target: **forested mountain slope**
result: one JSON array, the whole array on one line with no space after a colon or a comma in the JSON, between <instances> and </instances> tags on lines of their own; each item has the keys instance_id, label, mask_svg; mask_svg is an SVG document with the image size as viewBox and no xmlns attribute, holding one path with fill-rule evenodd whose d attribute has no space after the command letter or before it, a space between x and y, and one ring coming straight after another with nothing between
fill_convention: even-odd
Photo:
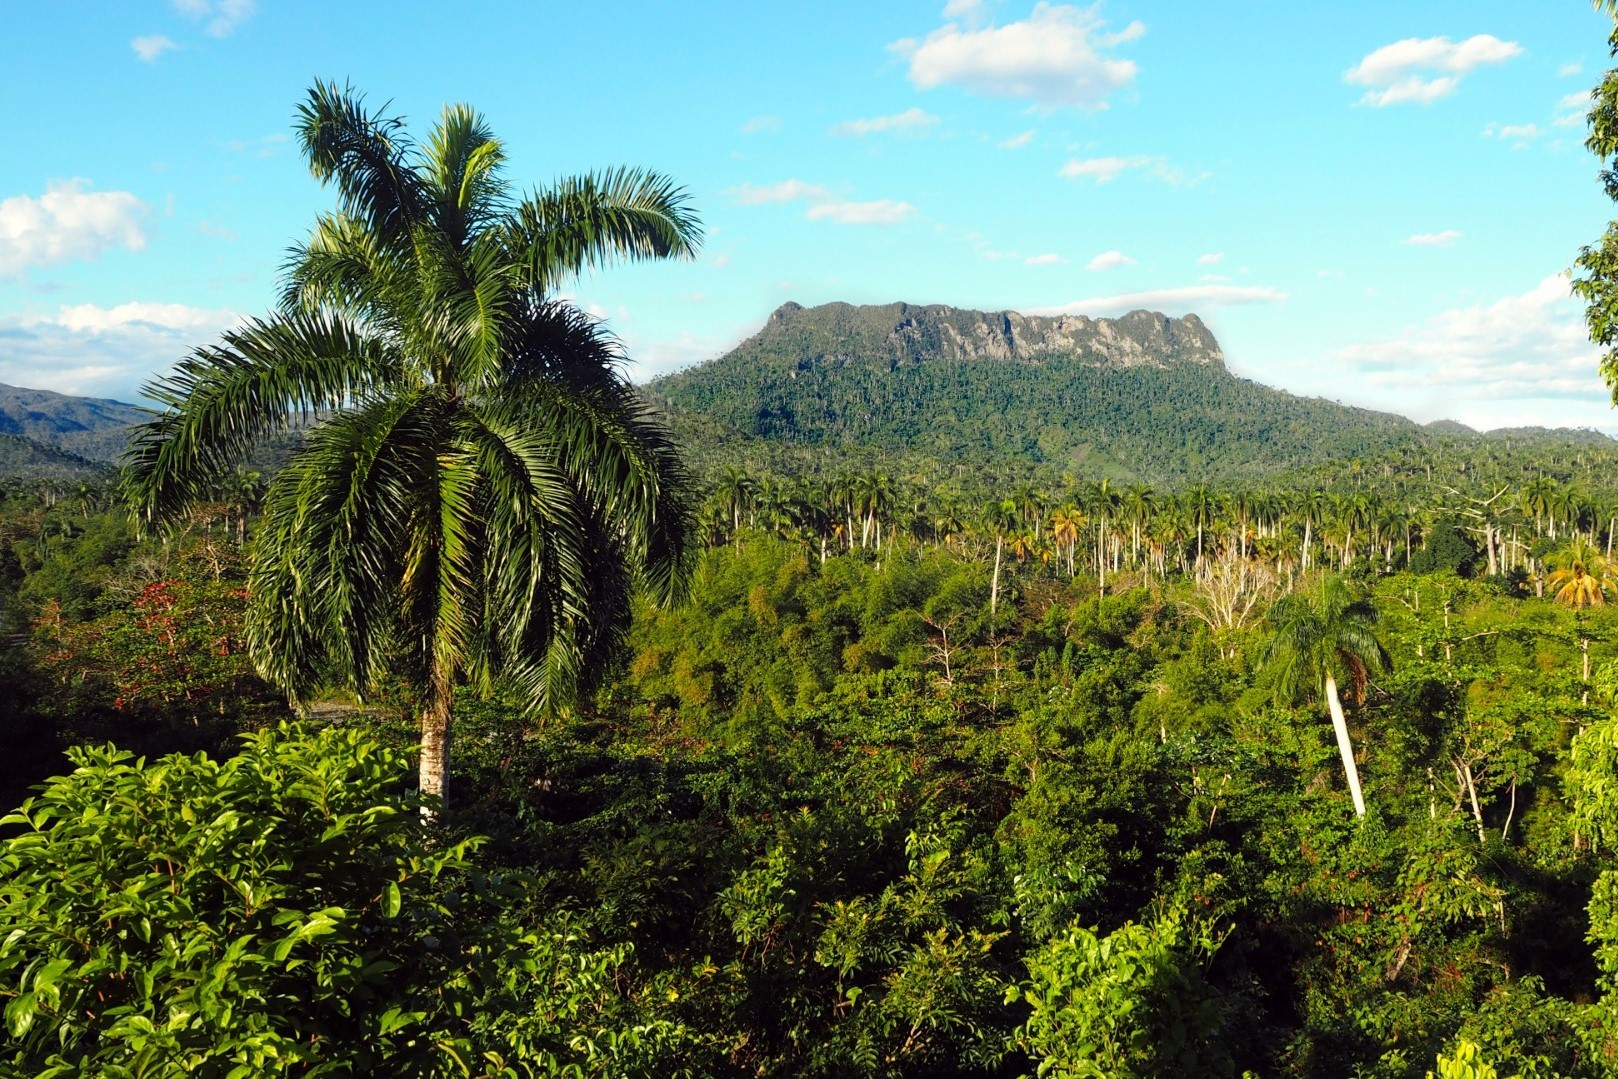
<instances>
[{"instance_id":1,"label":"forested mountain slope","mask_svg":"<svg viewBox=\"0 0 1618 1079\"><path fill-rule=\"evenodd\" d=\"M973 312L941 306L828 304L811 309L790 302L773 313L763 329L721 358L649 383L648 394L668 408L678 430L697 430L697 415L765 440L847 449L861 447L991 463L1013 460L1056 469L1173 484L1309 466L1326 460L1370 456L1435 439L1493 439L1451 422L1425 428L1403 417L1290 394L1230 374L1217 341L1200 319L1136 311L1116 319ZM1506 438L1588 443L1591 433L1518 429Z\"/></svg>"},{"instance_id":2,"label":"forested mountain slope","mask_svg":"<svg viewBox=\"0 0 1618 1079\"><path fill-rule=\"evenodd\" d=\"M126 441L128 427L150 417L145 410L119 401L75 396L0 384L0 434L19 436L98 462L113 462L122 454Z\"/></svg>"}]
</instances>

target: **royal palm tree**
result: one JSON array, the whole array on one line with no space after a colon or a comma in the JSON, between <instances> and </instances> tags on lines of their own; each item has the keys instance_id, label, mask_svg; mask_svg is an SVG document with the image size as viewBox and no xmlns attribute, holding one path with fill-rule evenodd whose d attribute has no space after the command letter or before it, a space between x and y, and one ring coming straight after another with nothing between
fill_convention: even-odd
<instances>
[{"instance_id":1,"label":"royal palm tree","mask_svg":"<svg viewBox=\"0 0 1618 1079\"><path fill-rule=\"evenodd\" d=\"M1273 673L1277 699L1293 703L1320 694L1325 696L1357 816L1365 815L1364 799L1338 687L1340 679L1355 700L1363 700L1371 672L1388 668L1391 659L1373 631L1379 615L1371 601L1356 597L1340 577L1328 575L1322 579L1316 597L1293 593L1276 602L1266 618L1275 633L1264 651L1263 665Z\"/></svg>"},{"instance_id":2,"label":"royal palm tree","mask_svg":"<svg viewBox=\"0 0 1618 1079\"><path fill-rule=\"evenodd\" d=\"M126 459L123 489L143 527L171 519L265 436L310 424L297 451L271 482L250 573L246 636L255 665L297 699L327 671L362 693L388 675L402 675L417 695L421 726L421 787L443 795L453 695L462 683L486 690L497 680L517 689L536 710L567 705L622 642L633 586L665 599L679 588L688 547L688 485L670 440L621 374L622 351L600 325L557 293L581 272L619 260L692 256L701 236L684 191L655 173L626 169L582 175L518 198L502 175L503 149L481 117L464 105L449 106L424 144L413 143L400 120L370 111L352 89L316 83L299 109L297 133L314 176L338 189L339 205L290 256L280 308L198 350L145 390L164 410L137 431Z\"/></svg>"}]
</instances>

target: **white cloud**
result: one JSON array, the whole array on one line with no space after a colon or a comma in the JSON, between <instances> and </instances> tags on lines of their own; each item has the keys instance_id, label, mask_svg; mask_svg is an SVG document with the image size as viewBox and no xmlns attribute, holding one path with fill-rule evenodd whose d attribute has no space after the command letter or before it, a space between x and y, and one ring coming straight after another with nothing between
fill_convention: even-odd
<instances>
[{"instance_id":1,"label":"white cloud","mask_svg":"<svg viewBox=\"0 0 1618 1079\"><path fill-rule=\"evenodd\" d=\"M740 132L745 135L749 135L761 133L778 131L781 126L781 118L777 115L761 115L750 118L741 125Z\"/></svg>"},{"instance_id":2,"label":"white cloud","mask_svg":"<svg viewBox=\"0 0 1618 1079\"><path fill-rule=\"evenodd\" d=\"M1433 233L1424 233L1412 235L1405 239L1403 243L1410 246L1450 246L1464 235L1461 231L1451 229Z\"/></svg>"},{"instance_id":3,"label":"white cloud","mask_svg":"<svg viewBox=\"0 0 1618 1079\"><path fill-rule=\"evenodd\" d=\"M949 0L942 12L942 17L949 21L958 19L974 25L980 23L986 15L984 0Z\"/></svg>"},{"instance_id":4,"label":"white cloud","mask_svg":"<svg viewBox=\"0 0 1618 1079\"><path fill-rule=\"evenodd\" d=\"M46 192L38 198L22 195L0 200L0 278L20 274L29 268L52 266L74 260L91 260L110 248L119 246L136 251L145 245L146 237L142 222L148 208L130 192L88 192L89 180L74 179L48 184Z\"/></svg>"},{"instance_id":5,"label":"white cloud","mask_svg":"<svg viewBox=\"0 0 1618 1079\"><path fill-rule=\"evenodd\" d=\"M829 220L839 224L882 225L894 224L904 221L914 214L915 208L907 202L886 199L863 202L845 201L833 201L821 202L810 205L805 217L810 220Z\"/></svg>"},{"instance_id":6,"label":"white cloud","mask_svg":"<svg viewBox=\"0 0 1618 1079\"><path fill-rule=\"evenodd\" d=\"M1558 76L1563 77L1575 76L1582 73L1582 65L1577 62L1570 62L1562 65L1558 70Z\"/></svg>"},{"instance_id":7,"label":"white cloud","mask_svg":"<svg viewBox=\"0 0 1618 1079\"><path fill-rule=\"evenodd\" d=\"M1557 109L1565 114L1555 119L1554 124L1561 127L1584 125L1593 101L1591 91L1580 91L1566 95L1558 101Z\"/></svg>"},{"instance_id":8,"label":"white cloud","mask_svg":"<svg viewBox=\"0 0 1618 1079\"><path fill-rule=\"evenodd\" d=\"M905 39L891 44L890 49L908 60L910 81L923 90L951 84L987 96L1030 100L1045 110L1061 107L1104 108L1110 95L1132 83L1138 69L1133 62L1104 55L1118 45L1139 38L1145 29L1138 21L1117 34L1104 33L1105 22L1091 9L1041 2L1027 19L998 26L964 26L951 22L933 31L924 40ZM979 5L950 5L945 15L982 15Z\"/></svg>"},{"instance_id":9,"label":"white cloud","mask_svg":"<svg viewBox=\"0 0 1618 1079\"><path fill-rule=\"evenodd\" d=\"M912 217L916 208L907 202L886 199L860 202L838 199L825 187L794 179L771 185L759 186L744 184L728 191L738 205L754 205L806 201L810 203L805 215L807 220L828 220L836 223L884 225L897 223Z\"/></svg>"},{"instance_id":10,"label":"white cloud","mask_svg":"<svg viewBox=\"0 0 1618 1079\"><path fill-rule=\"evenodd\" d=\"M1010 150L1020 149L1028 145L1035 138L1036 131L1031 129L1006 139L998 144L999 148Z\"/></svg>"},{"instance_id":11,"label":"white cloud","mask_svg":"<svg viewBox=\"0 0 1618 1079\"><path fill-rule=\"evenodd\" d=\"M1356 344L1334 352L1328 359L1346 376L1425 418L1451 416L1478 427L1540 423L1615 427L1610 394L1598 375L1599 349L1589 342L1579 303L1571 297L1568 279L1554 274L1527 292L1484 304L1447 310L1386 340Z\"/></svg>"},{"instance_id":12,"label":"white cloud","mask_svg":"<svg viewBox=\"0 0 1618 1079\"><path fill-rule=\"evenodd\" d=\"M1401 103L1427 104L1453 93L1464 75L1480 65L1500 63L1521 54L1523 48L1515 42L1504 41L1488 34L1479 34L1456 44L1446 37L1404 39L1375 50L1344 74L1345 81L1369 88L1360 100L1361 104L1380 107Z\"/></svg>"},{"instance_id":13,"label":"white cloud","mask_svg":"<svg viewBox=\"0 0 1618 1079\"><path fill-rule=\"evenodd\" d=\"M913 107L898 114L846 121L835 125L830 132L834 136L863 136L880 133L894 132L923 133L938 125L940 121L936 115L932 115L917 107Z\"/></svg>"},{"instance_id":14,"label":"white cloud","mask_svg":"<svg viewBox=\"0 0 1618 1079\"><path fill-rule=\"evenodd\" d=\"M1143 157L1122 157L1112 156L1082 160L1076 159L1069 160L1060 171L1061 176L1072 178L1092 178L1098 185L1110 182L1127 170L1149 167L1153 162L1153 158Z\"/></svg>"},{"instance_id":15,"label":"white cloud","mask_svg":"<svg viewBox=\"0 0 1618 1079\"><path fill-rule=\"evenodd\" d=\"M1110 250L1097 255L1087 264L1086 269L1092 271L1103 271L1129 265L1136 265L1136 260L1117 250Z\"/></svg>"},{"instance_id":16,"label":"white cloud","mask_svg":"<svg viewBox=\"0 0 1618 1079\"><path fill-rule=\"evenodd\" d=\"M1225 257L1224 252L1211 252L1199 256L1197 260L1197 265L1210 266L1219 264Z\"/></svg>"},{"instance_id":17,"label":"white cloud","mask_svg":"<svg viewBox=\"0 0 1618 1079\"><path fill-rule=\"evenodd\" d=\"M711 259L711 265L717 269L722 269L728 266L731 261L731 254L722 251Z\"/></svg>"},{"instance_id":18,"label":"white cloud","mask_svg":"<svg viewBox=\"0 0 1618 1079\"><path fill-rule=\"evenodd\" d=\"M1024 259L1025 264L1031 266L1039 266L1060 265L1068 263L1067 259L1055 253L1046 253L1038 255L1030 256Z\"/></svg>"},{"instance_id":19,"label":"white cloud","mask_svg":"<svg viewBox=\"0 0 1618 1079\"><path fill-rule=\"evenodd\" d=\"M1527 142L1537 138L1543 133L1537 124L1532 123L1513 125L1502 125L1491 123L1484 128L1482 133L1483 137L1496 138L1507 141Z\"/></svg>"},{"instance_id":20,"label":"white cloud","mask_svg":"<svg viewBox=\"0 0 1618 1079\"><path fill-rule=\"evenodd\" d=\"M214 37L227 37L256 12L256 0L172 0L175 10L197 22L205 23L205 32Z\"/></svg>"},{"instance_id":21,"label":"white cloud","mask_svg":"<svg viewBox=\"0 0 1618 1079\"><path fill-rule=\"evenodd\" d=\"M180 48L175 42L166 36L158 35L135 37L131 42L131 47L141 60L150 63L154 62L162 53Z\"/></svg>"},{"instance_id":22,"label":"white cloud","mask_svg":"<svg viewBox=\"0 0 1618 1079\"><path fill-rule=\"evenodd\" d=\"M1138 309L1147 309L1173 314L1221 307L1285 302L1289 298L1286 292L1267 286L1241 286L1211 283L1183 287L1140 291L1112 296L1088 298L1057 306L1024 310L1026 314L1077 314L1100 315L1116 314Z\"/></svg>"},{"instance_id":23,"label":"white cloud","mask_svg":"<svg viewBox=\"0 0 1618 1079\"><path fill-rule=\"evenodd\" d=\"M790 179L775 184L759 186L745 183L728 191L738 205L754 205L814 199L826 199L830 194L824 187L795 179Z\"/></svg>"},{"instance_id":24,"label":"white cloud","mask_svg":"<svg viewBox=\"0 0 1618 1079\"><path fill-rule=\"evenodd\" d=\"M0 382L67 393L109 397L129 401L138 400L141 385L154 375L165 371L192 349L215 340L220 332L241 322L239 315L227 310L206 310L178 304L131 302L108 308L88 304L65 306L52 315L33 314L0 319Z\"/></svg>"}]
</instances>

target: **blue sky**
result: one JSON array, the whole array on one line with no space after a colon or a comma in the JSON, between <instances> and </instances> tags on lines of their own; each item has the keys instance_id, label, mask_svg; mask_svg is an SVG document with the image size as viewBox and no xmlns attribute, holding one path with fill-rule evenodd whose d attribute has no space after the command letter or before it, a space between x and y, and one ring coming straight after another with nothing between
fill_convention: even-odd
<instances>
[{"instance_id":1,"label":"blue sky","mask_svg":"<svg viewBox=\"0 0 1618 1079\"><path fill-rule=\"evenodd\" d=\"M1607 67L1607 23L1582 0L1172 4L1106 0L1094 6L960 0L799 5L713 3L317 4L251 0L135 0L12 6L0 66L6 152L0 155L0 382L133 399L145 379L238 318L269 306L284 251L333 200L309 175L288 135L294 107L314 77L348 80L424 129L445 102L466 100L484 112L507 145L512 179L523 185L622 162L661 169L689 187L709 235L697 262L614 268L576 283L576 298L607 318L632 349L636 378L711 358L755 330L779 303L912 301L980 308L1115 314L1136 306L1205 317L1238 373L1291 391L1483 427L1541 422L1618 429L1562 272L1614 215L1584 148L1583 96Z\"/></svg>"}]
</instances>

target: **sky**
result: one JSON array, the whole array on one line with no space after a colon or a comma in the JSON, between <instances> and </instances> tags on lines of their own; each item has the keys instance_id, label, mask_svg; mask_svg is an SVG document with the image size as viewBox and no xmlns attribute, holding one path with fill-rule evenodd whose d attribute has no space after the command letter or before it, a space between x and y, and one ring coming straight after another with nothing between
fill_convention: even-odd
<instances>
[{"instance_id":1,"label":"sky","mask_svg":"<svg viewBox=\"0 0 1618 1079\"><path fill-rule=\"evenodd\" d=\"M687 187L707 234L697 260L611 267L574 282L571 294L621 336L638 380L713 358L755 331L781 302L940 303L976 309L1116 315L1137 307L1204 318L1237 374L1297 393L1484 428L1530 424L1618 428L1565 272L1618 212L1599 188L1599 163L1583 147L1587 95L1609 65L1608 21L1583 0L1430 0L1034 3L1018 0L785 4L591 2L322 4L259 0L70 0L8 6L0 59L0 382L137 401L145 381L240 319L269 310L285 255L336 197L311 177L290 134L295 108L315 78L350 83L424 133L447 102L473 104L501 137L519 189L623 163L657 169Z\"/></svg>"}]
</instances>

